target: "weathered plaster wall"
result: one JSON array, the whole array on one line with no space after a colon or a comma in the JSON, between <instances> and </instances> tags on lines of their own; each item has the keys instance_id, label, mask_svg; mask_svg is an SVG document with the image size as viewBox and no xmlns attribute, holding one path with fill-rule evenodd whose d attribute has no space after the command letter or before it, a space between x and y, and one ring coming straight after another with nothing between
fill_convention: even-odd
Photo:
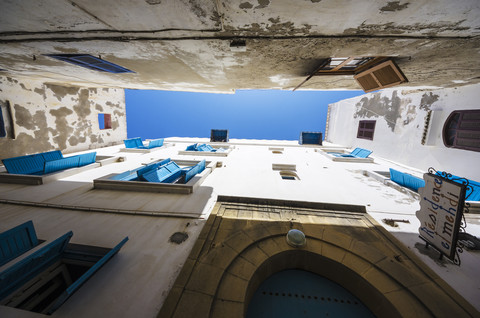
<instances>
[{"instance_id":1,"label":"weathered plaster wall","mask_svg":"<svg viewBox=\"0 0 480 318\"><path fill-rule=\"evenodd\" d=\"M67 153L111 145L121 141L126 138L126 123L124 91L121 89L101 88L68 87L55 85L29 80L24 80L7 77L0 77L0 102L6 105L8 101L10 106L15 138L0 138L0 158L5 158L51 150L59 149ZM112 129L99 130L98 113L107 113L111 114Z\"/></svg>"},{"instance_id":2,"label":"weathered plaster wall","mask_svg":"<svg viewBox=\"0 0 480 318\"><path fill-rule=\"evenodd\" d=\"M34 4L29 1L3 1L0 13L0 66L8 76L38 79L69 86L92 86L231 93L236 89L293 89L318 67L323 59L331 57L382 56L394 58L408 79L408 86L423 86L454 87L479 83L480 2L472 0L367 1L325 0L292 1L280 0L237 0L225 1L193 0L165 1L105 0L101 2L90 0L44 0ZM93 71L45 56L49 54L90 54L130 69L135 73L114 74ZM303 85L301 89L360 89L352 76L317 76ZM235 52L230 49L231 40L246 40L245 52Z\"/></svg>"},{"instance_id":3,"label":"weathered plaster wall","mask_svg":"<svg viewBox=\"0 0 480 318\"><path fill-rule=\"evenodd\" d=\"M478 98L478 92L480 85L471 85L464 87L437 90L425 89L400 90L387 89L380 92L367 94L335 103L330 105L329 127L327 134L328 141L350 147L361 147L373 150L373 154L410 166L426 171L430 166L438 170L445 170L453 174L480 180L480 170L471 165L480 161L480 153L476 152L445 147L442 140L441 130L449 114L454 110L473 109L479 109ZM356 138L359 120L376 120L375 132L373 141ZM435 121L430 122L436 131L425 145L421 144L424 128L425 118L429 110L434 111Z\"/></svg>"}]
</instances>

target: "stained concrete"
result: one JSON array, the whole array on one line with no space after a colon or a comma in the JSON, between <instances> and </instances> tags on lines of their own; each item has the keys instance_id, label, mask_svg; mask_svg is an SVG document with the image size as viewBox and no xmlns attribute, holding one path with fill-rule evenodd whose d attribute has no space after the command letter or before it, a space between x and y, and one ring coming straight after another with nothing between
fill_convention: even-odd
<instances>
[{"instance_id":1,"label":"stained concrete","mask_svg":"<svg viewBox=\"0 0 480 318\"><path fill-rule=\"evenodd\" d=\"M9 132L7 138L0 138L0 159L58 149L66 153L100 147L122 142L126 137L125 99L123 90L109 88L101 91L94 88L66 87L23 79L13 79L9 77L0 77L0 103L7 122L6 126ZM99 130L98 113L110 113L112 117L112 129ZM8 104L10 104L12 123L7 115Z\"/></svg>"},{"instance_id":2,"label":"stained concrete","mask_svg":"<svg viewBox=\"0 0 480 318\"><path fill-rule=\"evenodd\" d=\"M447 0L410 2L404 1L335 1L331 0L294 2L261 0L215 1L200 0L190 1L156 1L108 0L101 3L90 0L79 0L72 2L47 0L49 10L22 0L3 5L0 14L0 68L5 69L11 77L48 78L48 85L174 90L232 93L235 89L293 89L318 67L322 59L330 57L371 56L393 57L408 79L408 86L421 86L456 87L480 82L479 65L480 5L478 1L465 0L453 2ZM130 69L136 73L114 74L93 71L45 56L55 54L90 54ZM351 76L333 76L329 77L315 77L304 85L303 89L360 89ZM246 40L246 52L231 52L230 45L231 40ZM59 99L69 92L56 91Z\"/></svg>"}]
</instances>

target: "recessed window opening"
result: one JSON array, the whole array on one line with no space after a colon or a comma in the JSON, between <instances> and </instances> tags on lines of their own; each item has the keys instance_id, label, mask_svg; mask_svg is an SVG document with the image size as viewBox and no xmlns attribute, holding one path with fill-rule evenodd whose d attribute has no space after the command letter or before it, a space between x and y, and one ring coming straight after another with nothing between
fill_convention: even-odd
<instances>
[{"instance_id":1,"label":"recessed window opening","mask_svg":"<svg viewBox=\"0 0 480 318\"><path fill-rule=\"evenodd\" d=\"M0 102L0 138L10 138L14 139L15 138L14 134L13 125L13 120L11 115L11 111L10 104L7 100L6 102Z\"/></svg>"},{"instance_id":2,"label":"recessed window opening","mask_svg":"<svg viewBox=\"0 0 480 318\"><path fill-rule=\"evenodd\" d=\"M357 138L371 140L373 140L376 122L376 120L360 120L359 123L357 134Z\"/></svg>"},{"instance_id":3,"label":"recessed window opening","mask_svg":"<svg viewBox=\"0 0 480 318\"><path fill-rule=\"evenodd\" d=\"M284 150L284 148L282 147L269 147L268 149L274 154L283 154Z\"/></svg>"},{"instance_id":4,"label":"recessed window opening","mask_svg":"<svg viewBox=\"0 0 480 318\"><path fill-rule=\"evenodd\" d=\"M124 239L112 249L86 245L72 244L68 242L74 233L70 231L32 254L16 263L0 273L0 305L26 310L49 315L56 310L74 293L124 245L128 238Z\"/></svg>"},{"instance_id":5,"label":"recessed window opening","mask_svg":"<svg viewBox=\"0 0 480 318\"><path fill-rule=\"evenodd\" d=\"M443 129L443 141L445 146L448 147L462 149L480 152L480 109L476 109L474 110L467 110L455 111L450 114L445 123Z\"/></svg>"},{"instance_id":6,"label":"recessed window opening","mask_svg":"<svg viewBox=\"0 0 480 318\"><path fill-rule=\"evenodd\" d=\"M279 171L280 175L283 180L299 180L299 178L297 174L295 172L291 171Z\"/></svg>"},{"instance_id":7,"label":"recessed window opening","mask_svg":"<svg viewBox=\"0 0 480 318\"><path fill-rule=\"evenodd\" d=\"M299 142L299 144L303 145L307 144L316 145L322 145L322 139L323 141L322 133L320 132L301 132Z\"/></svg>"},{"instance_id":8,"label":"recessed window opening","mask_svg":"<svg viewBox=\"0 0 480 318\"><path fill-rule=\"evenodd\" d=\"M229 133L227 129L211 129L211 136L210 141L213 142L228 142L229 140Z\"/></svg>"},{"instance_id":9,"label":"recessed window opening","mask_svg":"<svg viewBox=\"0 0 480 318\"><path fill-rule=\"evenodd\" d=\"M111 118L111 114L107 114L101 113L99 114L98 115L99 129L101 130L108 129L112 129Z\"/></svg>"},{"instance_id":10,"label":"recessed window opening","mask_svg":"<svg viewBox=\"0 0 480 318\"><path fill-rule=\"evenodd\" d=\"M98 57L93 56L88 54L52 54L47 56L66 62L83 67L88 69L105 72L112 73L134 73L134 72L121 66L104 60Z\"/></svg>"},{"instance_id":11,"label":"recessed window opening","mask_svg":"<svg viewBox=\"0 0 480 318\"><path fill-rule=\"evenodd\" d=\"M0 137L6 137L6 132L3 116L2 107L0 107Z\"/></svg>"},{"instance_id":12,"label":"recessed window opening","mask_svg":"<svg viewBox=\"0 0 480 318\"><path fill-rule=\"evenodd\" d=\"M397 85L409 81L391 58L378 56L376 57L334 57L321 60L319 67L310 74L304 81L294 88L295 91L314 76L350 75L353 75L355 79L365 92L368 92Z\"/></svg>"}]
</instances>

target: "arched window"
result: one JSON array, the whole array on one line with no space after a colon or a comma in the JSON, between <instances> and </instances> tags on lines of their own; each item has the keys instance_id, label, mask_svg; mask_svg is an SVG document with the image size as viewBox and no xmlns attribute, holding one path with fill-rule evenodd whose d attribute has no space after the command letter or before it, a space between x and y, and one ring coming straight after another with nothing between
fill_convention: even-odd
<instances>
[{"instance_id":1,"label":"arched window","mask_svg":"<svg viewBox=\"0 0 480 318\"><path fill-rule=\"evenodd\" d=\"M467 110L455 111L450 114L445 123L443 129L443 141L446 147L456 148L480 152L480 108L475 110Z\"/></svg>"}]
</instances>

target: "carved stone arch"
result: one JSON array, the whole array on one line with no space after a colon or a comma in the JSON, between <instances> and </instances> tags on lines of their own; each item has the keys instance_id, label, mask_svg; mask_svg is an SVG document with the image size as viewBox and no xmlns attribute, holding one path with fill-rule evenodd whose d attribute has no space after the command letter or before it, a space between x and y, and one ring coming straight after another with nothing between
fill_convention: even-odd
<instances>
[{"instance_id":1,"label":"carved stone arch","mask_svg":"<svg viewBox=\"0 0 480 318\"><path fill-rule=\"evenodd\" d=\"M158 317L194 317L198 318L217 317L244 317L249 301L261 282L273 274L286 269L301 269L323 276L344 287L358 298L377 316L399 317L474 316L476 312L474 308L454 291L413 254L364 212L329 211L304 206L298 207L269 205L261 204L218 203L207 222L164 303ZM285 236L292 227L305 233L307 244L301 248L294 248L287 244Z\"/></svg>"}]
</instances>

